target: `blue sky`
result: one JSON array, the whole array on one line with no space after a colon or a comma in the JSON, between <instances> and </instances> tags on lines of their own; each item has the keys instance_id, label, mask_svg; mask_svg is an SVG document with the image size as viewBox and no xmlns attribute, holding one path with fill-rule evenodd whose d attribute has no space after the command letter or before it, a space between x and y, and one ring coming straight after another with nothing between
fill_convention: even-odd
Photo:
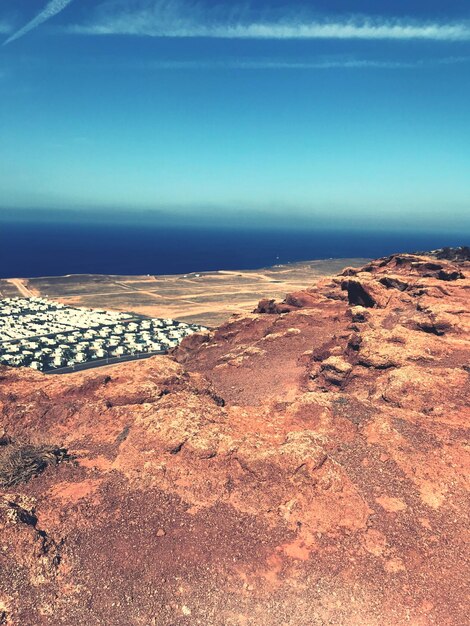
<instances>
[{"instance_id":1,"label":"blue sky","mask_svg":"<svg viewBox=\"0 0 470 626\"><path fill-rule=\"evenodd\" d=\"M230 2L170 0L3 0L0 10L0 142L0 206L12 210L91 210L119 216L122 211L167 213L170 219L231 224L254 223L287 226L344 225L470 232L470 6L469 2L347 0Z\"/></svg>"}]
</instances>

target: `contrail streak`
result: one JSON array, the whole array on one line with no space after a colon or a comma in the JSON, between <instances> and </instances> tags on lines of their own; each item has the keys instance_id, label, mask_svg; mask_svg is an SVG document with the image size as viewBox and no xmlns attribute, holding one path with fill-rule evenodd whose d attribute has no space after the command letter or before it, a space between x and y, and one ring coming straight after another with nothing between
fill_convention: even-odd
<instances>
[{"instance_id":1,"label":"contrail streak","mask_svg":"<svg viewBox=\"0 0 470 626\"><path fill-rule=\"evenodd\" d=\"M44 9L34 18L23 27L8 38L3 45L5 45L21 37L37 27L57 14L67 7L73 0L50 0Z\"/></svg>"}]
</instances>

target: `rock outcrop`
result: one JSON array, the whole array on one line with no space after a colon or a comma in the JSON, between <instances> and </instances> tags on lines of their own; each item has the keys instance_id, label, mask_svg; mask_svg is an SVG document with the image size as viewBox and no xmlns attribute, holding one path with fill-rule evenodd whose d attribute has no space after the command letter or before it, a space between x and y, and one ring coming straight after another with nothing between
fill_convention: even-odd
<instances>
[{"instance_id":1,"label":"rock outcrop","mask_svg":"<svg viewBox=\"0 0 470 626\"><path fill-rule=\"evenodd\" d=\"M403 626L460 626L466 622L467 574L465 559L469 464L465 446L469 414L470 330L470 266L413 255L393 255L286 297L285 302L262 301L254 314L236 317L214 331L188 337L173 355L63 376L47 376L27 370L0 369L0 531L0 623L25 626L92 625L225 626ZM2 478L2 467L13 468L13 481ZM33 459L24 475L22 458Z\"/></svg>"}]
</instances>

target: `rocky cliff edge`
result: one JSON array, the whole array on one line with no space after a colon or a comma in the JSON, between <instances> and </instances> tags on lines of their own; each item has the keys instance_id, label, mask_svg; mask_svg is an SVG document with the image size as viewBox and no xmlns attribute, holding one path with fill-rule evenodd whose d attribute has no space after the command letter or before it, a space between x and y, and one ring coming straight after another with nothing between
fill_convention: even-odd
<instances>
[{"instance_id":1,"label":"rocky cliff edge","mask_svg":"<svg viewBox=\"0 0 470 626\"><path fill-rule=\"evenodd\" d=\"M468 457L465 447L469 414L470 330L470 266L413 255L393 255L287 296L283 302L261 301L253 315L235 317L214 331L188 337L173 355L63 376L47 376L30 371L0 368L0 624L28 626L52 625L239 626L462 626L467 621Z\"/></svg>"}]
</instances>

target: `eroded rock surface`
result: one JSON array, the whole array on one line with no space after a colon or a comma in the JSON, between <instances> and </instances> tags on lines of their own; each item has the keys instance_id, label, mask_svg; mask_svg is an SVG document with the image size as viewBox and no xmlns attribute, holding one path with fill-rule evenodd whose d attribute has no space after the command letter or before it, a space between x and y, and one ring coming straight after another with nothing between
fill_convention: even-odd
<instances>
[{"instance_id":1,"label":"eroded rock surface","mask_svg":"<svg viewBox=\"0 0 470 626\"><path fill-rule=\"evenodd\" d=\"M26 626L87 625L334 626L460 626L466 622L468 569L464 560L468 514L468 457L464 446L469 416L470 326L468 265L410 255L394 255L285 297L285 303L261 302L256 313L237 317L208 334L189 337L173 355L65 376L47 376L27 370L0 369L1 445L61 451L63 462L47 464L34 478L3 488L0 497L0 623Z\"/></svg>"}]
</instances>

